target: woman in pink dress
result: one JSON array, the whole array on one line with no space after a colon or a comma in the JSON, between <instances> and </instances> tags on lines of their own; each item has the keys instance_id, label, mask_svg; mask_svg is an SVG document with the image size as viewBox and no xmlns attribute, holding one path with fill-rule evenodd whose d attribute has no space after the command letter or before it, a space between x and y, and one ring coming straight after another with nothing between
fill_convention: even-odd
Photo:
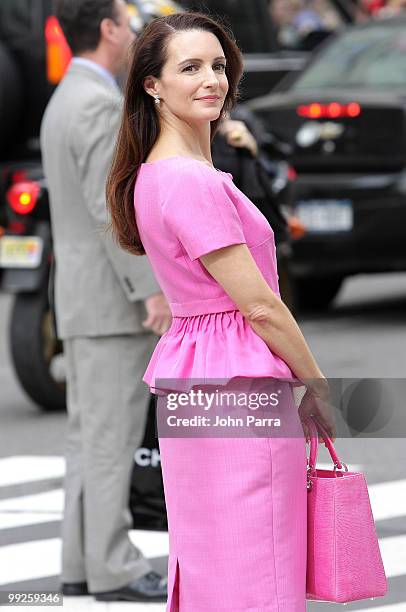
<instances>
[{"instance_id":1,"label":"woman in pink dress","mask_svg":"<svg viewBox=\"0 0 406 612\"><path fill-rule=\"evenodd\" d=\"M289 310L280 299L273 232L266 219L234 184L231 175L213 168L209 146L222 118L235 104L242 72L242 57L230 30L204 14L181 13L154 20L136 41L125 96L125 107L107 191L114 232L122 247L138 255L147 254L173 314L171 328L162 335L143 378L155 393L163 386L173 390L179 383L189 390L195 380L254 381L259 379L311 381L298 411L292 401L283 408L285 416L300 428L300 435L287 437L209 436L159 437L169 531L168 590L167 612L304 612L306 608L306 465L305 438L309 434L303 422L309 412L317 414L334 439L335 429L328 402L328 385Z\"/></svg>"}]
</instances>

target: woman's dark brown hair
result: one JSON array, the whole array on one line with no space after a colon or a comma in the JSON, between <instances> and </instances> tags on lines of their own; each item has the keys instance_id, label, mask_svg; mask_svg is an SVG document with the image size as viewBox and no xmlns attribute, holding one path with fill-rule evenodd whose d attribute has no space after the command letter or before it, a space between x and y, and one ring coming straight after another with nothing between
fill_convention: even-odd
<instances>
[{"instance_id":1,"label":"woman's dark brown hair","mask_svg":"<svg viewBox=\"0 0 406 612\"><path fill-rule=\"evenodd\" d=\"M114 155L106 189L107 203L111 218L111 228L117 241L122 248L134 254L141 255L145 254L136 223L134 207L134 188L138 170L149 154L160 133L159 115L153 98L144 90L143 83L148 75L159 79L167 57L168 44L173 36L179 31L200 30L211 32L218 38L227 61L226 71L229 87L221 114L217 120L211 122L211 141L215 134L222 116L234 107L239 96L238 88L243 71L242 55L229 28L205 14L194 12L184 12L157 18L148 25L134 43L132 60L126 87L123 113Z\"/></svg>"}]
</instances>

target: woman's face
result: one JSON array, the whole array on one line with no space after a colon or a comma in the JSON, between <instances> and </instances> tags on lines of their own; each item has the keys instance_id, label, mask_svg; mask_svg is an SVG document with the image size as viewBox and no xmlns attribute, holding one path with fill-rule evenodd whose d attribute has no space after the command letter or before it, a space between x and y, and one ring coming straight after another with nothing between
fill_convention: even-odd
<instances>
[{"instance_id":1,"label":"woman's face","mask_svg":"<svg viewBox=\"0 0 406 612\"><path fill-rule=\"evenodd\" d=\"M215 120L219 117L228 91L228 82L225 72L226 61L222 47L216 36L210 32L197 30L177 32L171 39L168 45L167 59L157 84L156 89L163 101L160 107L161 114L165 117L172 115L189 123L208 122ZM214 96L214 99L201 99L208 96Z\"/></svg>"}]
</instances>

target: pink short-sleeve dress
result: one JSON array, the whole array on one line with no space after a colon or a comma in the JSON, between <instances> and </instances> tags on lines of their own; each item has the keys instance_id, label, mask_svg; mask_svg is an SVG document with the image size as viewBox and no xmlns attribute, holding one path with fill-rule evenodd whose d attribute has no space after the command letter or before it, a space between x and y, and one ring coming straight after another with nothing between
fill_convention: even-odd
<instances>
[{"instance_id":1,"label":"pink short-sleeve dress","mask_svg":"<svg viewBox=\"0 0 406 612\"><path fill-rule=\"evenodd\" d=\"M304 437L158 438L168 519L169 543L167 612L304 612L306 608L306 450ZM134 192L135 214L140 237L157 279L170 305L173 318L171 327L159 340L143 378L153 392L159 393L159 379L178 380L252 378L295 379L292 371L252 329L231 299L200 262L199 257L217 249L234 244L246 244L269 286L279 296L274 234L266 219L249 199L234 185L231 174L219 171L196 159L176 156L140 165ZM291 409L299 423L296 407L292 401Z\"/></svg>"}]
</instances>

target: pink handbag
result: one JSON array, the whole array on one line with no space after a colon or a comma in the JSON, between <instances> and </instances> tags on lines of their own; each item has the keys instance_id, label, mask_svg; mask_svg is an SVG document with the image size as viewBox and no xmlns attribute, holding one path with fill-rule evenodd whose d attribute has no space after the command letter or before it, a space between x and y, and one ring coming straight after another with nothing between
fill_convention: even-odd
<instances>
[{"instance_id":1,"label":"pink handbag","mask_svg":"<svg viewBox=\"0 0 406 612\"><path fill-rule=\"evenodd\" d=\"M387 591L387 581L381 556L366 481L363 473L349 472L347 467L337 456L333 443L320 423L313 415L305 422L309 425L310 439L310 456L307 461L308 512L306 598L312 600L341 603L384 596ZM334 470L316 469L318 442L318 431L323 438L334 463Z\"/></svg>"}]
</instances>

